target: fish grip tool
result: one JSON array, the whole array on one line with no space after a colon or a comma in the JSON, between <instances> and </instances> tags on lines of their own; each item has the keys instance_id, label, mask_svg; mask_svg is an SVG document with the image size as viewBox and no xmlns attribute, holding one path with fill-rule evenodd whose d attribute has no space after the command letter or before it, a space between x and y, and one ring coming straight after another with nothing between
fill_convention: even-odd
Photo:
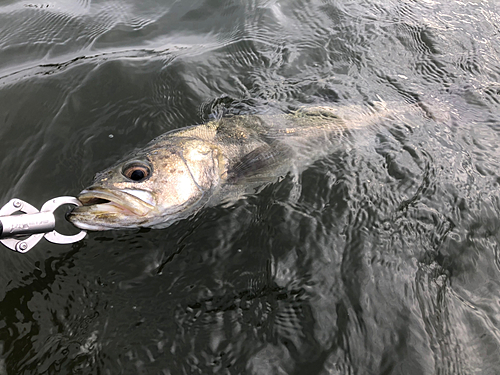
<instances>
[{"instance_id":1,"label":"fish grip tool","mask_svg":"<svg viewBox=\"0 0 500 375\"><path fill-rule=\"evenodd\" d=\"M40 211L30 204L19 199L12 199L0 209L0 242L10 249L20 253L26 253L31 249L44 237L50 242L58 244L68 244L80 241L85 237L87 231L81 230L78 234L72 235L62 235L55 230L55 218L54 213L56 209L63 205L70 205L81 206L82 204L77 198L69 196L62 196L50 200L43 204Z\"/></svg>"}]
</instances>

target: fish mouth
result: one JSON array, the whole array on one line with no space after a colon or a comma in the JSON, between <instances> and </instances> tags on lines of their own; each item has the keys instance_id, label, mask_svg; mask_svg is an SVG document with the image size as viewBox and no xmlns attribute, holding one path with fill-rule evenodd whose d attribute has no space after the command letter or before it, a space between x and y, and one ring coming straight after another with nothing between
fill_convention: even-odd
<instances>
[{"instance_id":1,"label":"fish mouth","mask_svg":"<svg viewBox=\"0 0 500 375\"><path fill-rule=\"evenodd\" d=\"M139 216L144 217L155 208L152 204L136 196L138 192L131 190L128 192L121 190L113 190L96 187L94 188L90 187L90 188L83 190L78 197L83 206L77 207L74 211L81 213L87 211L91 211L94 213L114 213ZM153 200L151 194L145 191L140 191L140 195L152 202Z\"/></svg>"}]
</instances>

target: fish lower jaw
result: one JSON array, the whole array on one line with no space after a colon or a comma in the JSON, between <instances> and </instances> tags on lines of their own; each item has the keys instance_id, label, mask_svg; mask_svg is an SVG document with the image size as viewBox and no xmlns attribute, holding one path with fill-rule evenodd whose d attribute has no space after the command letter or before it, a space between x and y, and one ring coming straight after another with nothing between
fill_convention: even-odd
<instances>
[{"instance_id":1,"label":"fish lower jaw","mask_svg":"<svg viewBox=\"0 0 500 375\"><path fill-rule=\"evenodd\" d=\"M130 218L121 220L108 220L110 221L94 218L96 217L84 217L80 218L77 216L69 216L69 221L76 227L83 230L92 231L124 230L129 229L136 229L139 227L143 227L146 221L144 220L135 220Z\"/></svg>"},{"instance_id":2,"label":"fish lower jaw","mask_svg":"<svg viewBox=\"0 0 500 375\"><path fill-rule=\"evenodd\" d=\"M91 231L104 231L112 229L112 228L87 223L83 222L76 221L72 221L72 224L78 228L82 230Z\"/></svg>"}]
</instances>

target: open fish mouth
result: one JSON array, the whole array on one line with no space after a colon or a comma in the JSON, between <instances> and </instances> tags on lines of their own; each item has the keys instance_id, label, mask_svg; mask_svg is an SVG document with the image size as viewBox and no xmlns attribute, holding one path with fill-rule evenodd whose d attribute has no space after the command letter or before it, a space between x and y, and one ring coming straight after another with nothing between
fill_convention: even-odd
<instances>
[{"instance_id":1,"label":"open fish mouth","mask_svg":"<svg viewBox=\"0 0 500 375\"><path fill-rule=\"evenodd\" d=\"M121 190L112 190L100 188L90 188L82 191L78 197L83 206L75 208L74 212L77 213L91 212L95 214L102 213L116 213L128 215L144 216L151 212L155 207L150 203L138 197L139 194L150 201L153 201L149 192L130 190L129 192Z\"/></svg>"}]
</instances>

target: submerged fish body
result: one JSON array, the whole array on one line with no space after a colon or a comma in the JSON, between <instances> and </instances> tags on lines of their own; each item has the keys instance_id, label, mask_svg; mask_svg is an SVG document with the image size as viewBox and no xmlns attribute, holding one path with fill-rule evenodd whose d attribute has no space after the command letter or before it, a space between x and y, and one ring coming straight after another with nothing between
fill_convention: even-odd
<instances>
[{"instance_id":1,"label":"submerged fish body","mask_svg":"<svg viewBox=\"0 0 500 375\"><path fill-rule=\"evenodd\" d=\"M143 227L162 228L193 214L203 207L217 204L230 198L239 196L251 187L255 187L274 180L292 170L297 170L309 164L326 153L350 128L356 128L372 123L382 116L387 116L387 111L346 108L315 107L297 111L290 114L233 116L206 123L168 132L151 141L147 146L107 169L97 174L92 185L81 192L78 198L84 204L71 212L68 219L77 227L88 230L101 230Z\"/></svg>"}]
</instances>

